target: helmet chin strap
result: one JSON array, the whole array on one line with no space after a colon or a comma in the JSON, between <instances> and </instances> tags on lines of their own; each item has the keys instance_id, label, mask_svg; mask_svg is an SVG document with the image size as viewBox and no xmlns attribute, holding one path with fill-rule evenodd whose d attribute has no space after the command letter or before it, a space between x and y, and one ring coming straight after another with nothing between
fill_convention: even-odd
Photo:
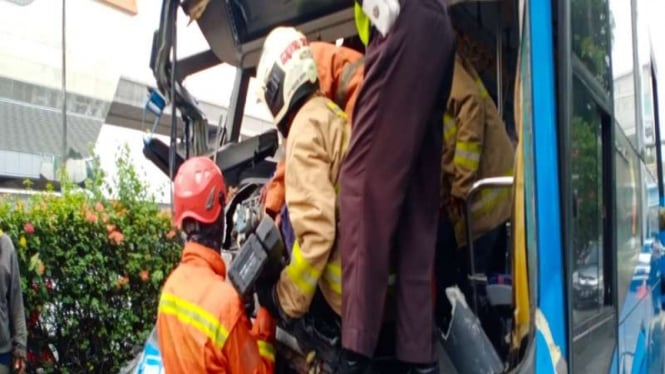
<instances>
[{"instance_id":1,"label":"helmet chin strap","mask_svg":"<svg viewBox=\"0 0 665 374\"><path fill-rule=\"evenodd\" d=\"M312 85L309 90L305 91L305 89L292 103L292 104L284 118L281 122L277 124L277 128L284 138L288 138L289 131L293 120L300 109L309 99L315 96L320 94L318 90L318 81L316 85Z\"/></svg>"}]
</instances>

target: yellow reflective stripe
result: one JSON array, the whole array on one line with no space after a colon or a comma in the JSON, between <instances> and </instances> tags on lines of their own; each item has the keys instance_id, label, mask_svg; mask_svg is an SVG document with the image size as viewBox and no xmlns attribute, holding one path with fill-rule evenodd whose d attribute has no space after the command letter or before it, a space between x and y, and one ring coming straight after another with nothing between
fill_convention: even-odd
<instances>
[{"instance_id":1,"label":"yellow reflective stripe","mask_svg":"<svg viewBox=\"0 0 665 374\"><path fill-rule=\"evenodd\" d=\"M474 170L478 168L480 155L471 153L466 151L456 150L454 158L454 163L459 166L461 166L467 169Z\"/></svg>"},{"instance_id":2,"label":"yellow reflective stripe","mask_svg":"<svg viewBox=\"0 0 665 374\"><path fill-rule=\"evenodd\" d=\"M453 139L457 132L457 127L456 122L453 117L445 113L443 122L444 124L444 143L448 143L451 139Z\"/></svg>"},{"instance_id":3,"label":"yellow reflective stripe","mask_svg":"<svg viewBox=\"0 0 665 374\"><path fill-rule=\"evenodd\" d=\"M275 360L275 349L273 345L265 341L260 340L256 343L258 343L258 347L260 356L264 358L274 362Z\"/></svg>"},{"instance_id":4,"label":"yellow reflective stripe","mask_svg":"<svg viewBox=\"0 0 665 374\"><path fill-rule=\"evenodd\" d=\"M370 36L370 32L371 24L369 18L363 11L361 6L356 2L354 5L354 9L355 23L358 35L364 45L367 46L369 42Z\"/></svg>"},{"instance_id":5,"label":"yellow reflective stripe","mask_svg":"<svg viewBox=\"0 0 665 374\"><path fill-rule=\"evenodd\" d=\"M472 204L472 212L475 214L482 214L486 213L490 211L498 205L503 200L508 198L510 194L510 190L506 188L497 189L487 190L481 192L481 198L476 201Z\"/></svg>"},{"instance_id":6,"label":"yellow reflective stripe","mask_svg":"<svg viewBox=\"0 0 665 374\"><path fill-rule=\"evenodd\" d=\"M456 149L454 159L454 163L459 166L463 167L467 169L474 170L478 168L479 164L480 155L465 151Z\"/></svg>"},{"instance_id":7,"label":"yellow reflective stripe","mask_svg":"<svg viewBox=\"0 0 665 374\"><path fill-rule=\"evenodd\" d=\"M326 104L329 109L338 117L345 119L347 119L347 115L346 114L335 102L328 100Z\"/></svg>"},{"instance_id":8,"label":"yellow reflective stripe","mask_svg":"<svg viewBox=\"0 0 665 374\"><path fill-rule=\"evenodd\" d=\"M474 142L463 142L461 141L456 144L456 150L460 150L476 154L480 154L482 148L480 143Z\"/></svg>"},{"instance_id":9,"label":"yellow reflective stripe","mask_svg":"<svg viewBox=\"0 0 665 374\"><path fill-rule=\"evenodd\" d=\"M329 262L326 266L323 275L323 279L333 292L341 295L342 291L341 275L342 275L341 265L338 263L333 263Z\"/></svg>"},{"instance_id":10,"label":"yellow reflective stripe","mask_svg":"<svg viewBox=\"0 0 665 374\"><path fill-rule=\"evenodd\" d=\"M321 270L311 266L303 256L301 249L297 241L294 242L292 253L292 259L286 270L288 276L300 290L305 295L313 295L316 289L317 284L322 272Z\"/></svg>"},{"instance_id":11,"label":"yellow reflective stripe","mask_svg":"<svg viewBox=\"0 0 665 374\"><path fill-rule=\"evenodd\" d=\"M481 98L483 99L487 99L485 98L489 97L488 91L486 89L480 78L478 78L477 77L476 82L480 90Z\"/></svg>"},{"instance_id":12,"label":"yellow reflective stripe","mask_svg":"<svg viewBox=\"0 0 665 374\"><path fill-rule=\"evenodd\" d=\"M198 330L208 337L218 349L222 348L228 336L228 330L221 324L217 318L202 308L190 302L171 294L165 293L161 295L158 311L163 314L174 316L182 323Z\"/></svg>"},{"instance_id":13,"label":"yellow reflective stripe","mask_svg":"<svg viewBox=\"0 0 665 374\"><path fill-rule=\"evenodd\" d=\"M468 169L474 170L478 168L480 159L481 148L481 144L473 142L457 142L455 151L454 162L456 165L464 167Z\"/></svg>"}]
</instances>

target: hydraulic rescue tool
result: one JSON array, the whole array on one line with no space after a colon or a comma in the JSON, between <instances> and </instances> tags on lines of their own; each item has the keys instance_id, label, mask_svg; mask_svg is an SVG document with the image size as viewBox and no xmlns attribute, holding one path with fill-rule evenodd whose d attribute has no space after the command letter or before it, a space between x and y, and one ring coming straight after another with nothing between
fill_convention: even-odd
<instances>
[{"instance_id":1,"label":"hydraulic rescue tool","mask_svg":"<svg viewBox=\"0 0 665 374\"><path fill-rule=\"evenodd\" d=\"M278 229L274 222L268 215L264 215L255 230L248 236L238 254L232 262L228 272L228 277L231 283L242 296L246 296L253 292L255 284L274 284L279 276L282 267L282 263L284 252L284 244Z\"/></svg>"}]
</instances>

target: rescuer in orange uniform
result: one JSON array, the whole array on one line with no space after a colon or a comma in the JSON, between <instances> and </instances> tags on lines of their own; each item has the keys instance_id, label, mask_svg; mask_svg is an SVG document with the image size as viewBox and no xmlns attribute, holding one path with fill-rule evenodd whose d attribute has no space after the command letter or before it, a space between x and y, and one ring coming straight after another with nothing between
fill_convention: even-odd
<instances>
[{"instance_id":1,"label":"rescuer in orange uniform","mask_svg":"<svg viewBox=\"0 0 665 374\"><path fill-rule=\"evenodd\" d=\"M320 92L334 102L345 111L349 124L352 124L353 111L358 93L363 80L364 66L364 55L352 49L325 42L310 42L310 48L317 67ZM273 177L266 187L264 206L267 214L274 218L278 217L285 200L284 182L285 168L285 163L282 159L278 164Z\"/></svg>"},{"instance_id":2,"label":"rescuer in orange uniform","mask_svg":"<svg viewBox=\"0 0 665 374\"><path fill-rule=\"evenodd\" d=\"M170 373L214 373L247 374L274 373L274 352L275 322L264 308L260 308L253 327L246 315L243 301L231 284L225 282L226 268L219 251L224 225L223 207L225 202L226 188L222 174L213 161L205 156L188 159L180 168L174 182L174 223L188 235L180 264L169 276L162 291L159 304L157 323L157 335L165 372Z\"/></svg>"}]
</instances>

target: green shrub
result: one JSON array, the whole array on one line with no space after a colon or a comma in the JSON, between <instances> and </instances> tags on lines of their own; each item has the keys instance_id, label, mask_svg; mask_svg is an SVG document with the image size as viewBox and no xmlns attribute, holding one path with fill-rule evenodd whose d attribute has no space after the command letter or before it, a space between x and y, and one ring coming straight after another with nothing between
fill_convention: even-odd
<instances>
[{"instance_id":1,"label":"green shrub","mask_svg":"<svg viewBox=\"0 0 665 374\"><path fill-rule=\"evenodd\" d=\"M142 344L154 324L159 293L165 277L179 261L181 244L171 224L170 214L161 211L152 196L147 196L145 185L129 162L127 148L117 160L116 190L107 191L116 199L108 199L103 196L103 175L99 171L87 184L86 193L77 192L71 184L63 183L61 195L38 193L25 203L8 197L0 201L0 228L11 237L17 250L20 266L28 326L28 349L35 354L29 358L31 370L42 366L47 372L78 373L88 372L107 373L117 372L120 366L131 357L133 346ZM51 344L58 354L57 363L40 354Z\"/></svg>"}]
</instances>

